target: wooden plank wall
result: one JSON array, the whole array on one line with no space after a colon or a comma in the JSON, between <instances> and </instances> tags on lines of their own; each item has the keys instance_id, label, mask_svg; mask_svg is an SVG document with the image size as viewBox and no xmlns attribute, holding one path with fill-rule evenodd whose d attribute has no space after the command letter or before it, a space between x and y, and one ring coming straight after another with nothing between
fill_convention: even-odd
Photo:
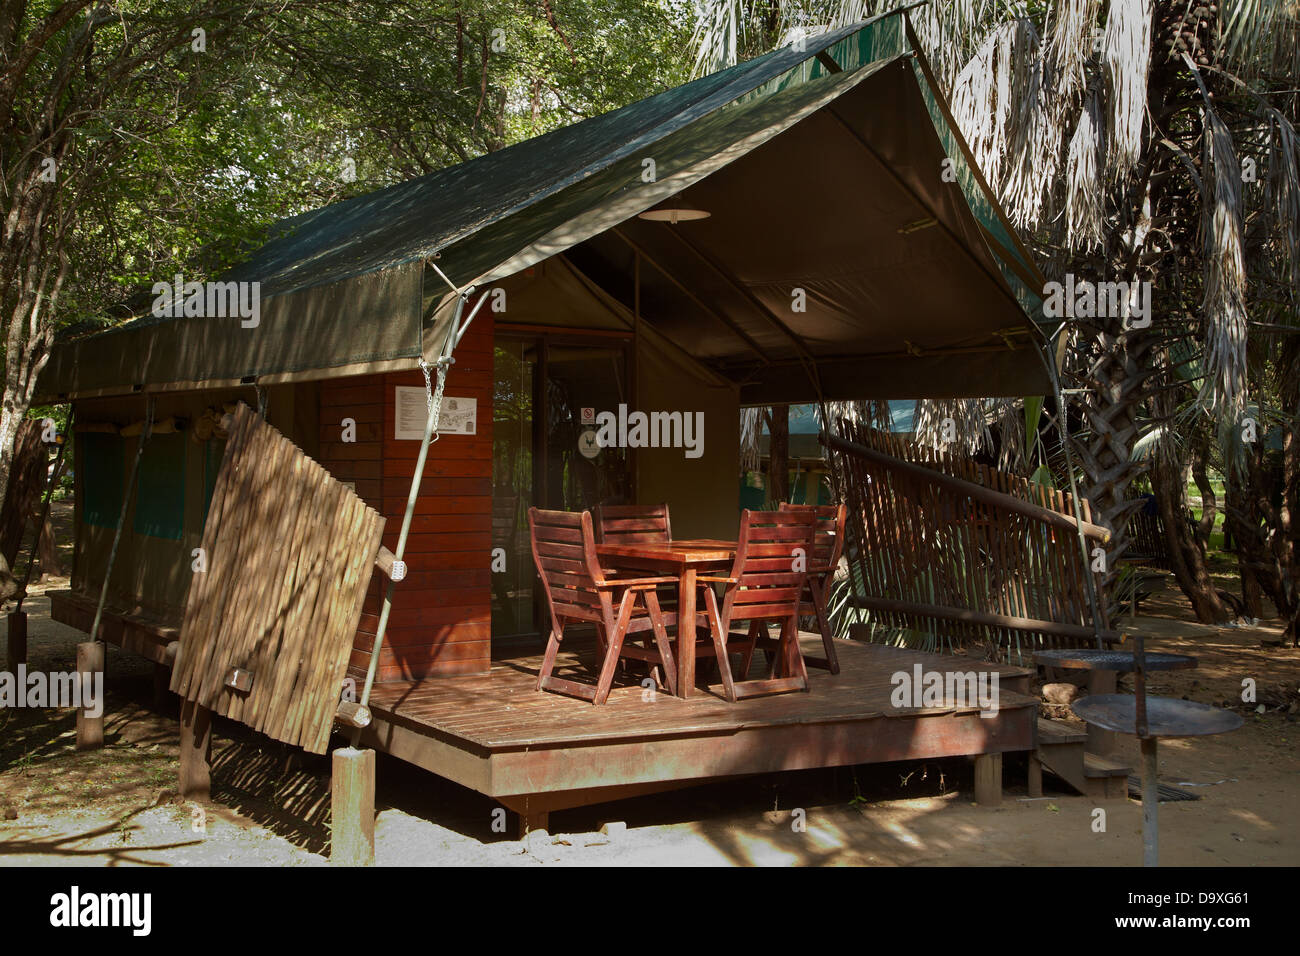
<instances>
[{"instance_id":1,"label":"wooden plank wall","mask_svg":"<svg viewBox=\"0 0 1300 956\"><path fill-rule=\"evenodd\" d=\"M446 396L477 398L477 435L445 435L431 446L405 556L408 577L397 586L377 680L393 680L488 671L490 660L490 586L493 388L493 325L490 310L483 308L458 348L447 381ZM395 386L424 386L422 373L415 371L334 380L322 383L320 398L320 462L341 480L355 483L356 493L388 518L383 543L392 550L396 546L420 441L395 439ZM385 581L378 574L371 584L352 651L349 674L364 676L377 624ZM341 421L349 416L357 421L356 443L341 442Z\"/></svg>"}]
</instances>

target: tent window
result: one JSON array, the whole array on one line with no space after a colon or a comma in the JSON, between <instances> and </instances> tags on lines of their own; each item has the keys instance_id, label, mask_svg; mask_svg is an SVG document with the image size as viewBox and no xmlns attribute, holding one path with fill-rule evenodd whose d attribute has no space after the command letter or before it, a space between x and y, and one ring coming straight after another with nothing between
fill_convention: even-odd
<instances>
[{"instance_id":1,"label":"tent window","mask_svg":"<svg viewBox=\"0 0 1300 956\"><path fill-rule=\"evenodd\" d=\"M77 454L81 477L83 500L83 522L88 525L115 528L120 515L123 497L124 469L123 440L116 434L87 432L78 435Z\"/></svg>"},{"instance_id":2,"label":"tent window","mask_svg":"<svg viewBox=\"0 0 1300 956\"><path fill-rule=\"evenodd\" d=\"M135 510L134 529L137 534L180 541L184 532L184 506L187 441L185 433L178 433L152 436L146 444L141 459Z\"/></svg>"}]
</instances>

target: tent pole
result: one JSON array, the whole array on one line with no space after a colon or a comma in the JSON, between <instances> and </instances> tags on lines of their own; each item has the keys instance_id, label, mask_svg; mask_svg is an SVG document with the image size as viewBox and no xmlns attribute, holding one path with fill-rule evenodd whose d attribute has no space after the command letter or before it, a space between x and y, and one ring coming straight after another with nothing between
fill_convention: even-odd
<instances>
[{"instance_id":1,"label":"tent pole","mask_svg":"<svg viewBox=\"0 0 1300 956\"><path fill-rule=\"evenodd\" d=\"M471 286L459 292L455 312L440 354L435 363L437 382L430 401L420 448L416 462L400 533L394 552L395 561L402 561L430 445L438 426L447 370L454 361L452 353L487 297L482 295L463 324L461 320L465 305L475 287ZM397 584L390 578L386 589L360 702L363 707L367 706L374 682ZM359 747L362 728L354 727L351 733L351 748Z\"/></svg>"},{"instance_id":2,"label":"tent pole","mask_svg":"<svg viewBox=\"0 0 1300 956\"><path fill-rule=\"evenodd\" d=\"M151 435L155 404L155 397L151 394L146 397L146 414L129 480L124 491L123 500L106 568L90 635L91 642L97 642L111 576L120 544L121 534L145 445Z\"/></svg>"}]
</instances>

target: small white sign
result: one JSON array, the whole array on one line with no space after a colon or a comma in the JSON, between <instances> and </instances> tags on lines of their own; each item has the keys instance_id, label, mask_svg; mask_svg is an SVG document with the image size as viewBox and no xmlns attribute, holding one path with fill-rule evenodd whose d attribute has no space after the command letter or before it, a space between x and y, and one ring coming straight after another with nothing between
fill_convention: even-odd
<instances>
[{"instance_id":1,"label":"small white sign","mask_svg":"<svg viewBox=\"0 0 1300 956\"><path fill-rule=\"evenodd\" d=\"M584 425L591 425L595 423L595 407L581 407L580 412L580 423Z\"/></svg>"},{"instance_id":2,"label":"small white sign","mask_svg":"<svg viewBox=\"0 0 1300 956\"><path fill-rule=\"evenodd\" d=\"M397 386L395 390L395 440L422 439L427 416L427 398L424 388ZM477 409L477 399L443 395L438 428L439 435L459 434L476 435Z\"/></svg>"}]
</instances>

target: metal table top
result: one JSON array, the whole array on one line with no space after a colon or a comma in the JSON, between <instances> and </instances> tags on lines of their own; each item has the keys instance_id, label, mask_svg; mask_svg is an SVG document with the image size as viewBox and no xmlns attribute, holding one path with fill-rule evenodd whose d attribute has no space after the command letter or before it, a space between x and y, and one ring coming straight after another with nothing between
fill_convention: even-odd
<instances>
[{"instance_id":1,"label":"metal table top","mask_svg":"<svg viewBox=\"0 0 1300 956\"><path fill-rule=\"evenodd\" d=\"M1033 657L1036 663L1068 669L1076 669L1131 672L1135 670L1135 655L1132 651L1079 648L1036 651ZM1156 652L1148 652L1144 655L1146 671L1171 670L1195 668L1198 663L1197 658L1186 655Z\"/></svg>"},{"instance_id":2,"label":"metal table top","mask_svg":"<svg viewBox=\"0 0 1300 956\"><path fill-rule=\"evenodd\" d=\"M1218 734L1238 729L1244 722L1241 716L1231 711L1205 704L1174 698L1147 696L1146 702L1149 737L1188 737ZM1072 704L1071 709L1081 720L1106 730L1132 735L1136 735L1136 696L1123 694L1091 695Z\"/></svg>"}]
</instances>

